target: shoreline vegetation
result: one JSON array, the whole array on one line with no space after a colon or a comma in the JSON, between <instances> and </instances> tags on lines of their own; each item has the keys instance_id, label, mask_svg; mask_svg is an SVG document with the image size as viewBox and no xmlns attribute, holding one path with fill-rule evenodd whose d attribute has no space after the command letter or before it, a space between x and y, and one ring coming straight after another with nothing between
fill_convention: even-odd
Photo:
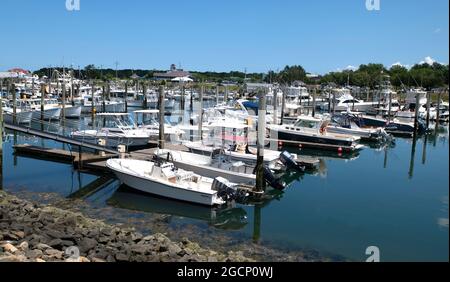
<instances>
[{"instance_id":1,"label":"shoreline vegetation","mask_svg":"<svg viewBox=\"0 0 450 282\"><path fill-rule=\"evenodd\" d=\"M409 68L398 64L395 64L388 68L381 64L376 63L362 64L358 68L354 67L342 70L334 71L321 75L312 74L306 71L301 65L285 66L282 70L276 71L270 71L266 73L258 72L250 73L239 71L222 72L208 71L190 71L190 76L196 81L200 81L206 83L212 83L241 85L246 82L259 83L263 82L285 84L289 85L297 81L301 81L309 85L326 84L335 84L341 86L349 85L372 89L376 89L381 80L388 75L390 82L395 88L399 89L423 87L429 90L449 86L449 68L448 64L441 64L437 62L429 63L421 62ZM64 71L73 71L74 78L83 79L90 79L107 81L111 81L116 79L125 80L131 80L132 75L137 75L140 79L149 80L153 80L155 73L165 72L158 70L130 69L123 69L117 70L109 68L99 68L92 64L82 68L64 67L46 67L35 71L32 73L41 76L51 76L54 70L58 70L60 73Z\"/></svg>"},{"instance_id":2,"label":"shoreline vegetation","mask_svg":"<svg viewBox=\"0 0 450 282\"><path fill-rule=\"evenodd\" d=\"M85 215L78 209L72 209L67 205L42 204L38 201L21 199L4 191L0 191L0 262L118 262L122 261L131 262L246 262L269 261L347 261L343 258L338 256L324 257L314 250L288 253L282 251L258 245L246 244L240 244L233 250L217 247L213 247L209 244L202 243L202 247L198 242L202 240L183 237L174 239L172 234L157 232L150 232L143 234L130 227L106 223L102 220L92 218Z\"/></svg>"}]
</instances>

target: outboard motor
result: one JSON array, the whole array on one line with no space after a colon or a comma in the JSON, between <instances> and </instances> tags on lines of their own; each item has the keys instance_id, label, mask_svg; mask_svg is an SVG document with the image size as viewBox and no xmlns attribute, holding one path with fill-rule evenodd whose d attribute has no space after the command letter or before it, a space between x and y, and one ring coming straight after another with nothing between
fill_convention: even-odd
<instances>
[{"instance_id":1,"label":"outboard motor","mask_svg":"<svg viewBox=\"0 0 450 282\"><path fill-rule=\"evenodd\" d=\"M286 188L286 184L282 181L274 176L271 170L266 166L264 166L264 178L267 183L272 187L280 191L285 189Z\"/></svg>"},{"instance_id":2,"label":"outboard motor","mask_svg":"<svg viewBox=\"0 0 450 282\"><path fill-rule=\"evenodd\" d=\"M245 191L240 189L234 184L230 183L229 181L222 177L216 177L213 182L212 186L212 190L217 191L217 195L225 201L229 201L233 200L240 201L244 200L248 195L249 194Z\"/></svg>"},{"instance_id":3,"label":"outboard motor","mask_svg":"<svg viewBox=\"0 0 450 282\"><path fill-rule=\"evenodd\" d=\"M285 151L284 151L280 154L279 158L282 163L289 169L294 169L303 172L305 169L305 167L298 164L294 161L292 156L289 152Z\"/></svg>"}]
</instances>

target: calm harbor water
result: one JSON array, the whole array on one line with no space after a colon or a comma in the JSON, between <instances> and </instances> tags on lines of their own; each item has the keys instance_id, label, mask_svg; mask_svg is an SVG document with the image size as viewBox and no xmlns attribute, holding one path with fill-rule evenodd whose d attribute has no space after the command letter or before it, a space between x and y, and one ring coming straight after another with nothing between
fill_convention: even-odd
<instances>
[{"instance_id":1,"label":"calm harbor water","mask_svg":"<svg viewBox=\"0 0 450 282\"><path fill-rule=\"evenodd\" d=\"M190 230L210 243L230 246L247 240L284 249L293 250L306 248L352 260L362 261L366 259L365 251L368 246L379 246L382 261L448 261L449 256L448 249L449 143L449 125L442 125L437 132L419 138L415 143L410 139L396 138L395 145L388 148L366 148L358 154L346 157L320 152L321 164L318 172L300 176L280 195L274 200L255 206L238 205L233 208L216 211L209 208L186 204L142 194L123 187L116 181L84 200L79 209L108 221L129 224L143 231L170 228L181 236ZM14 156L12 145L26 143L49 147L64 148L63 144L24 135L13 136L10 131L4 143L3 156L3 186L5 190L19 196L36 198L44 202L53 200L38 195L52 195L58 199L63 199L95 180L97 176L78 172L69 164L58 163L18 156ZM156 218L159 226L144 224ZM314 154L314 151L294 151L300 154ZM218 240L226 235L229 240Z\"/></svg>"}]
</instances>

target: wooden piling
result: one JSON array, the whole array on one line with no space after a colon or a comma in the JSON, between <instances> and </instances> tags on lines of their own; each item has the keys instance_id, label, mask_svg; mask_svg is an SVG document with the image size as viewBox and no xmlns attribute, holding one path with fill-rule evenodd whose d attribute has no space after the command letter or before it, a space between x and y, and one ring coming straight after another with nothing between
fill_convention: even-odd
<instances>
[{"instance_id":1,"label":"wooden piling","mask_svg":"<svg viewBox=\"0 0 450 282\"><path fill-rule=\"evenodd\" d=\"M202 131L203 121L203 97L204 87L203 82L200 87L200 91L199 96L200 104L198 124L198 128L199 140L202 141L203 141L203 135Z\"/></svg>"},{"instance_id":2,"label":"wooden piling","mask_svg":"<svg viewBox=\"0 0 450 282\"><path fill-rule=\"evenodd\" d=\"M331 113L331 103L332 105L331 100L331 92L328 92L328 113Z\"/></svg>"},{"instance_id":3,"label":"wooden piling","mask_svg":"<svg viewBox=\"0 0 450 282\"><path fill-rule=\"evenodd\" d=\"M284 121L285 104L286 95L286 91L285 87L282 87L282 103L281 110L280 125L283 125Z\"/></svg>"},{"instance_id":4,"label":"wooden piling","mask_svg":"<svg viewBox=\"0 0 450 282\"><path fill-rule=\"evenodd\" d=\"M64 119L66 115L65 114L66 97L66 87L65 82L63 79L62 86L62 111L61 115L62 119Z\"/></svg>"},{"instance_id":5,"label":"wooden piling","mask_svg":"<svg viewBox=\"0 0 450 282\"><path fill-rule=\"evenodd\" d=\"M95 113L94 96L95 88L94 81L91 81L91 100L92 98L91 105L91 113L92 125L94 125Z\"/></svg>"},{"instance_id":6,"label":"wooden piling","mask_svg":"<svg viewBox=\"0 0 450 282\"><path fill-rule=\"evenodd\" d=\"M182 113L184 117L185 103L185 86L183 81L181 84L181 93L180 108L182 112Z\"/></svg>"},{"instance_id":7,"label":"wooden piling","mask_svg":"<svg viewBox=\"0 0 450 282\"><path fill-rule=\"evenodd\" d=\"M414 131L413 136L414 140L415 140L417 132L418 126L418 122L419 106L419 94L416 94L415 114L414 117Z\"/></svg>"},{"instance_id":8,"label":"wooden piling","mask_svg":"<svg viewBox=\"0 0 450 282\"><path fill-rule=\"evenodd\" d=\"M220 104L219 103L219 85L216 85L216 94L215 92L216 98L216 105Z\"/></svg>"},{"instance_id":9,"label":"wooden piling","mask_svg":"<svg viewBox=\"0 0 450 282\"><path fill-rule=\"evenodd\" d=\"M71 105L73 106L75 105L74 100L74 90L73 75L73 70L71 70L70 73L71 77L69 78L71 79L70 84L71 82L70 91L70 95Z\"/></svg>"},{"instance_id":10,"label":"wooden piling","mask_svg":"<svg viewBox=\"0 0 450 282\"><path fill-rule=\"evenodd\" d=\"M392 93L390 90L389 93L388 100L389 98L388 105L388 115L387 120L390 121L391 119L392 102Z\"/></svg>"},{"instance_id":11,"label":"wooden piling","mask_svg":"<svg viewBox=\"0 0 450 282\"><path fill-rule=\"evenodd\" d=\"M438 128L440 118L440 114L439 110L441 103L441 92L438 93L436 112L436 128Z\"/></svg>"},{"instance_id":12,"label":"wooden piling","mask_svg":"<svg viewBox=\"0 0 450 282\"><path fill-rule=\"evenodd\" d=\"M102 112L106 112L106 93L105 84L103 84L102 87Z\"/></svg>"},{"instance_id":13,"label":"wooden piling","mask_svg":"<svg viewBox=\"0 0 450 282\"><path fill-rule=\"evenodd\" d=\"M426 125L427 129L429 127L430 117L430 109L431 97L430 92L427 92L427 101L426 105L427 109L426 120Z\"/></svg>"},{"instance_id":14,"label":"wooden piling","mask_svg":"<svg viewBox=\"0 0 450 282\"><path fill-rule=\"evenodd\" d=\"M32 91L31 89L32 93L32 96L34 96L35 92L35 80L33 75L32 82Z\"/></svg>"},{"instance_id":15,"label":"wooden piling","mask_svg":"<svg viewBox=\"0 0 450 282\"><path fill-rule=\"evenodd\" d=\"M315 86L314 88L313 95L312 110L312 117L315 117L316 103L317 88Z\"/></svg>"},{"instance_id":16,"label":"wooden piling","mask_svg":"<svg viewBox=\"0 0 450 282\"><path fill-rule=\"evenodd\" d=\"M45 84L42 84L41 87L41 109L40 118L42 122L44 119L44 104L45 88Z\"/></svg>"},{"instance_id":17,"label":"wooden piling","mask_svg":"<svg viewBox=\"0 0 450 282\"><path fill-rule=\"evenodd\" d=\"M147 97L147 84L146 86L145 82L142 83L143 95L143 109L147 109L148 108Z\"/></svg>"},{"instance_id":18,"label":"wooden piling","mask_svg":"<svg viewBox=\"0 0 450 282\"><path fill-rule=\"evenodd\" d=\"M277 92L278 93L276 89L273 89L273 120L273 124L278 124L277 108L278 104L277 98L278 98Z\"/></svg>"},{"instance_id":19,"label":"wooden piling","mask_svg":"<svg viewBox=\"0 0 450 282\"><path fill-rule=\"evenodd\" d=\"M11 84L11 91L13 102L13 124L16 124L17 120L16 116L17 112L17 101L16 97L15 84Z\"/></svg>"},{"instance_id":20,"label":"wooden piling","mask_svg":"<svg viewBox=\"0 0 450 282\"><path fill-rule=\"evenodd\" d=\"M164 134L164 98L165 100L164 86L161 85L159 88L159 103L158 101L159 107L159 147L160 149L164 149L164 143L165 139Z\"/></svg>"},{"instance_id":21,"label":"wooden piling","mask_svg":"<svg viewBox=\"0 0 450 282\"><path fill-rule=\"evenodd\" d=\"M228 87L229 86L225 85L224 101L225 104L229 103L228 102L228 95L229 95L228 91Z\"/></svg>"},{"instance_id":22,"label":"wooden piling","mask_svg":"<svg viewBox=\"0 0 450 282\"><path fill-rule=\"evenodd\" d=\"M265 120L266 114L266 97L265 92L260 90L259 97L258 117L257 140L257 154L256 175L256 183L255 192L261 192L265 191L264 167L264 142L266 122Z\"/></svg>"}]
</instances>

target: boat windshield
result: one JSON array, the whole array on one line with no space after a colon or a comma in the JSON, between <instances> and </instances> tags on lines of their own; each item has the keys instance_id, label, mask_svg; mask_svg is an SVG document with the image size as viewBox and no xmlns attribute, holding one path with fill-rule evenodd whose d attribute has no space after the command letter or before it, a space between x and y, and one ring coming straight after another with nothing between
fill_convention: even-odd
<instances>
[{"instance_id":1,"label":"boat windshield","mask_svg":"<svg viewBox=\"0 0 450 282\"><path fill-rule=\"evenodd\" d=\"M319 127L321 122L320 121L310 120L305 120L301 119L297 121L294 126L298 127L309 128L317 128Z\"/></svg>"}]
</instances>

